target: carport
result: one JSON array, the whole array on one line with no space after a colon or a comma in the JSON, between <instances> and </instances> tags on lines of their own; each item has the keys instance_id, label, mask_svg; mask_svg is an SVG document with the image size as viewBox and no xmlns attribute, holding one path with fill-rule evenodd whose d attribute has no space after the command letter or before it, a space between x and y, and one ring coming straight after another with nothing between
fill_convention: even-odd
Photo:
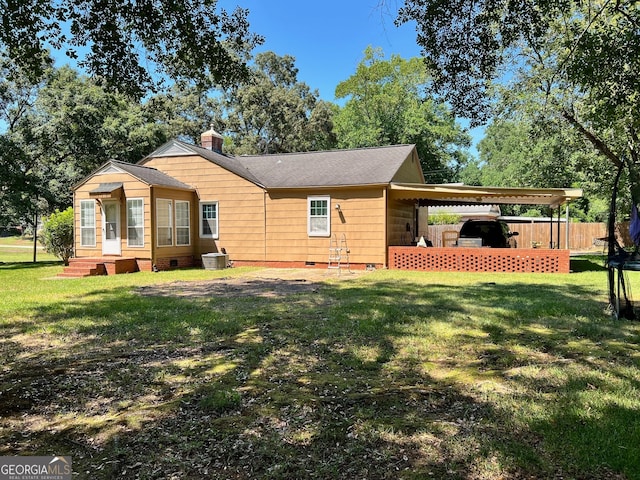
<instances>
[{"instance_id":1,"label":"carport","mask_svg":"<svg viewBox=\"0 0 640 480\"><path fill-rule=\"evenodd\" d=\"M467 271L524 272L550 272L569 273L569 250L560 248L560 232L559 227L556 232L556 248L520 248L516 249L502 248L481 248L457 247L425 248L409 246L390 246L388 254L388 268L412 270ZM544 206L551 208L549 246L554 245L553 211L560 219L564 205L568 228L568 203L582 197L582 190L574 188L512 188L469 186L456 184L442 185L390 183L389 198L397 201L412 202L418 207L450 205L499 205L511 204ZM415 231L419 230L419 219L416 213L415 222Z\"/></svg>"}]
</instances>

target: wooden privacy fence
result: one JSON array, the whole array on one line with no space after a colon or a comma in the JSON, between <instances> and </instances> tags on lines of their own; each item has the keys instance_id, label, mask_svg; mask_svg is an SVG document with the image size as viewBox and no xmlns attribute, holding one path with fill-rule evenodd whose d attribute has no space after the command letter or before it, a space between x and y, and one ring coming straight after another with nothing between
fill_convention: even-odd
<instances>
[{"instance_id":1,"label":"wooden privacy fence","mask_svg":"<svg viewBox=\"0 0 640 480\"><path fill-rule=\"evenodd\" d=\"M549 222L543 223L508 223L510 231L520 233L515 239L519 248L549 248L551 240L555 249L558 238L558 222L553 222L553 240L550 239L550 227ZM606 236L606 223L569 223L569 250L604 249L605 244L601 239ZM429 225L425 237L432 242L434 247L442 247L451 246L463 223L454 225ZM560 248L566 249L566 223L560 222ZM618 232L624 232L629 231L627 226L619 225ZM626 243L623 234L621 242Z\"/></svg>"}]
</instances>

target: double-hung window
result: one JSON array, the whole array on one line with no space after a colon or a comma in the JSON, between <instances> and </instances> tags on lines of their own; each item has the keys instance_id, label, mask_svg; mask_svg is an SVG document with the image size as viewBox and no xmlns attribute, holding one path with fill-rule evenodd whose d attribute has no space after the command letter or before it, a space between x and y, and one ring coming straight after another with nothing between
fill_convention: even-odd
<instances>
[{"instance_id":1,"label":"double-hung window","mask_svg":"<svg viewBox=\"0 0 640 480\"><path fill-rule=\"evenodd\" d=\"M307 210L308 214L308 236L330 236L330 196L310 196L308 199L308 206Z\"/></svg>"},{"instance_id":2,"label":"double-hung window","mask_svg":"<svg viewBox=\"0 0 640 480\"><path fill-rule=\"evenodd\" d=\"M144 203L143 199L139 198L137 199L127 199L126 206L127 204L127 245L130 247L144 247Z\"/></svg>"},{"instance_id":3,"label":"double-hung window","mask_svg":"<svg viewBox=\"0 0 640 480\"><path fill-rule=\"evenodd\" d=\"M218 202L200 202L200 238L209 238L218 239Z\"/></svg>"},{"instance_id":4,"label":"double-hung window","mask_svg":"<svg viewBox=\"0 0 640 480\"><path fill-rule=\"evenodd\" d=\"M96 247L96 223L95 204L95 200L84 200L80 202L80 245L84 247Z\"/></svg>"},{"instance_id":5,"label":"double-hung window","mask_svg":"<svg viewBox=\"0 0 640 480\"><path fill-rule=\"evenodd\" d=\"M172 200L166 199L157 199L156 204L157 239L157 246L173 246L173 204Z\"/></svg>"},{"instance_id":6,"label":"double-hung window","mask_svg":"<svg viewBox=\"0 0 640 480\"><path fill-rule=\"evenodd\" d=\"M189 201L180 201L176 200L175 205L175 213L176 245L181 246L186 246L190 245L190 205Z\"/></svg>"}]
</instances>

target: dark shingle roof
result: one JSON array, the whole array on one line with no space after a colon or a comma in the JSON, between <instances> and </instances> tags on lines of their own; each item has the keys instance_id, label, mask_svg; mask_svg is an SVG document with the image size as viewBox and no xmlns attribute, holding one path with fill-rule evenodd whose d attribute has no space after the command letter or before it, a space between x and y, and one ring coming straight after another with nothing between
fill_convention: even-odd
<instances>
[{"instance_id":1,"label":"dark shingle roof","mask_svg":"<svg viewBox=\"0 0 640 480\"><path fill-rule=\"evenodd\" d=\"M414 145L400 145L354 149L280 154L240 156L230 156L175 140L148 155L147 159L160 155L169 150L171 144L192 152L260 186L267 188L293 188L327 186L377 185L390 183L402 164L414 149Z\"/></svg>"},{"instance_id":2,"label":"dark shingle roof","mask_svg":"<svg viewBox=\"0 0 640 480\"><path fill-rule=\"evenodd\" d=\"M414 145L397 145L395 146L342 150L238 157L237 160L241 163L268 188L288 188L322 186L373 185L390 183L402 164L414 149Z\"/></svg>"},{"instance_id":3,"label":"dark shingle roof","mask_svg":"<svg viewBox=\"0 0 640 480\"><path fill-rule=\"evenodd\" d=\"M110 182L108 183L100 183L99 186L90 191L89 193L92 194L110 193L118 189L123 187L123 182Z\"/></svg>"},{"instance_id":4,"label":"dark shingle roof","mask_svg":"<svg viewBox=\"0 0 640 480\"><path fill-rule=\"evenodd\" d=\"M112 160L111 159L110 163L122 170L130 174L148 185L161 186L183 189L193 190L193 188L182 182L153 168Z\"/></svg>"}]
</instances>

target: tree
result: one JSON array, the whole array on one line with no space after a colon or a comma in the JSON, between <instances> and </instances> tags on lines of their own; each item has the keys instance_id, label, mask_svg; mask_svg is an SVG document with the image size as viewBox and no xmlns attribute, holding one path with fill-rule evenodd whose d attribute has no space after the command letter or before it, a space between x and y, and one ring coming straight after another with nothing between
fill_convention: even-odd
<instances>
[{"instance_id":1,"label":"tree","mask_svg":"<svg viewBox=\"0 0 640 480\"><path fill-rule=\"evenodd\" d=\"M348 99L333 119L339 147L351 148L397 144L415 144L427 182L434 183L455 180L460 166L466 162L466 153L462 150L470 145L470 138L456 122L454 117L445 104L424 96L423 92L430 81L421 59L415 58L407 60L395 55L385 61L383 51L369 47L365 51L363 60L357 66L356 73L336 87L336 99Z\"/></svg>"},{"instance_id":2,"label":"tree","mask_svg":"<svg viewBox=\"0 0 640 480\"><path fill-rule=\"evenodd\" d=\"M136 162L166 140L165 128L158 123L152 112L136 101L131 100L123 95L107 91L87 77L68 67L63 67L53 71L45 86L40 90L34 109L30 112L30 116L39 128L35 141L44 153L48 152L53 159L53 164L70 163L74 165L78 177L75 182L109 159L115 159L127 162Z\"/></svg>"},{"instance_id":3,"label":"tree","mask_svg":"<svg viewBox=\"0 0 640 480\"><path fill-rule=\"evenodd\" d=\"M220 101L220 110L225 116L220 121L223 125L225 135L230 139L229 152L237 154L260 154L320 150L331 148L335 143L332 131L332 106L326 102L319 100L319 93L297 79L298 70L295 66L295 58L287 55L281 57L272 52L264 52L256 56L249 81L240 84L225 91Z\"/></svg>"},{"instance_id":4,"label":"tree","mask_svg":"<svg viewBox=\"0 0 640 480\"><path fill-rule=\"evenodd\" d=\"M13 74L0 79L0 126L5 128L0 134L0 165L4 174L0 177L0 212L4 224L31 225L35 230L38 214L48 214L57 208L63 209L70 205L72 185L107 160L113 158L125 161L136 161L165 141L163 130L143 107L120 94L110 93L68 67L55 70L49 68L39 83L33 84L12 61L0 58L0 69L11 70Z\"/></svg>"},{"instance_id":5,"label":"tree","mask_svg":"<svg viewBox=\"0 0 640 480\"><path fill-rule=\"evenodd\" d=\"M576 133L557 124L535 125L523 119L518 121L512 120L496 119L487 127L485 137L478 145L480 165L479 178L481 185L488 185L508 187L520 187L551 188L579 185L585 190L585 198L575 202L573 216L584 220L597 221L605 221L607 200L611 186L611 179L605 165L580 142ZM511 214L525 214L527 210L526 206L512 206L502 208Z\"/></svg>"},{"instance_id":6,"label":"tree","mask_svg":"<svg viewBox=\"0 0 640 480\"><path fill-rule=\"evenodd\" d=\"M69 258L73 256L74 234L74 217L73 208L70 207L63 211L57 210L53 213L45 220L41 236L41 240L47 252L50 253L63 260L65 265L69 265Z\"/></svg>"},{"instance_id":7,"label":"tree","mask_svg":"<svg viewBox=\"0 0 640 480\"><path fill-rule=\"evenodd\" d=\"M0 222L5 225L26 226L30 225L36 232L38 215L42 202L39 197L42 187L42 169L38 168L36 159L25 149L18 132L28 114L34 107L38 93L46 82L47 74L34 81L12 62L0 54L0 126L5 126L5 131L0 133L0 193ZM50 72L51 60L46 56L38 58L41 63L40 68L46 72Z\"/></svg>"},{"instance_id":8,"label":"tree","mask_svg":"<svg viewBox=\"0 0 640 480\"><path fill-rule=\"evenodd\" d=\"M640 119L640 81L640 37L637 33L640 22L640 11L633 0L590 0L578 2L559 0L528 0L517 2L506 0L407 0L399 12L398 23L416 20L418 33L417 41L434 76L434 85L452 105L456 113L473 119L478 125L495 113L493 101L499 94L510 108L497 113L525 109L543 119L560 118L569 124L617 169L624 164L628 166L635 185L640 185L638 143L638 130ZM492 88L500 78L506 88Z\"/></svg>"},{"instance_id":9,"label":"tree","mask_svg":"<svg viewBox=\"0 0 640 480\"><path fill-rule=\"evenodd\" d=\"M133 2L112 2L101 0L0 0L2 19L0 27L0 48L25 71L30 72L32 81L37 80L45 72L38 60L48 48L64 51L71 58L80 58L79 65L105 86L138 98L161 85L164 78L189 80L201 85L222 84L228 85L245 78L248 72L245 62L247 52L263 41L262 37L249 33L248 10L237 8L232 12L216 8L217 0L144 0Z\"/></svg>"},{"instance_id":10,"label":"tree","mask_svg":"<svg viewBox=\"0 0 640 480\"><path fill-rule=\"evenodd\" d=\"M201 133L208 129L212 123L221 130L222 119L221 105L212 94L210 90L183 83L176 83L165 93L152 96L146 103L144 107L150 118L154 118L164 133L165 138L179 138L189 143L196 144L200 142Z\"/></svg>"}]
</instances>

